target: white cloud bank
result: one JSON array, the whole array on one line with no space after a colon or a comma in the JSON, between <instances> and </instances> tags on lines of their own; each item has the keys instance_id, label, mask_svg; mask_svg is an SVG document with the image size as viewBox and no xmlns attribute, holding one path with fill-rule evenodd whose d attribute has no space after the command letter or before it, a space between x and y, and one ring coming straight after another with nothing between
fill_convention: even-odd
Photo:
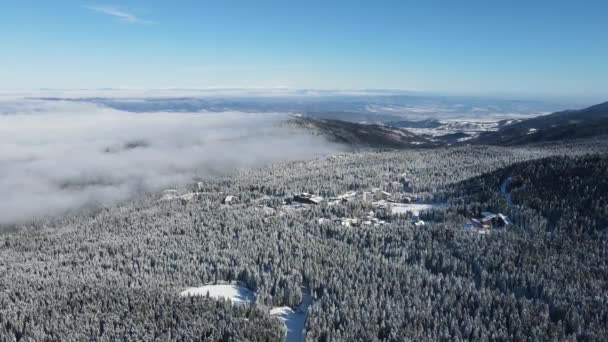
<instances>
[{"instance_id":1,"label":"white cloud bank","mask_svg":"<svg viewBox=\"0 0 608 342\"><path fill-rule=\"evenodd\" d=\"M52 102L32 100L0 101L0 224L21 222L50 214L55 214L89 205L123 200L140 191L152 191L191 181L196 175L218 173L238 167L244 167L281 160L310 158L335 151L336 147L308 134L276 125L286 115L276 114L213 113L170 113L136 114L114 110L92 104L73 102Z\"/></svg>"}]
</instances>

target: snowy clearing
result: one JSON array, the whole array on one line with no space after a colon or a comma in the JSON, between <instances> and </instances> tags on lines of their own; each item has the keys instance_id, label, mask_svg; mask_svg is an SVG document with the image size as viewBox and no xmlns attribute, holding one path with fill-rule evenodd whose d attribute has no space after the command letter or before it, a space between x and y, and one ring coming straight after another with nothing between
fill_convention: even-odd
<instances>
[{"instance_id":1,"label":"snowy clearing","mask_svg":"<svg viewBox=\"0 0 608 342\"><path fill-rule=\"evenodd\" d=\"M185 290L180 293L181 296L206 296L208 293L211 298L218 299L222 298L229 299L236 304L246 304L255 302L255 293L249 289L239 286L236 284L216 284L212 285L207 285L199 287L192 287Z\"/></svg>"},{"instance_id":2,"label":"snowy clearing","mask_svg":"<svg viewBox=\"0 0 608 342\"><path fill-rule=\"evenodd\" d=\"M421 211L425 211L433 209L446 208L448 204L442 203L433 204L411 203L406 204L404 203L391 203L391 214L404 214L410 212L417 217Z\"/></svg>"},{"instance_id":3,"label":"snowy clearing","mask_svg":"<svg viewBox=\"0 0 608 342\"><path fill-rule=\"evenodd\" d=\"M308 289L302 289L302 301L297 308L283 307L277 307L273 308L269 311L270 315L275 316L285 323L287 331L287 342L299 342L304 340L304 330L308 312L308 307L313 303ZM214 299L230 299L233 304L245 304L254 303L256 296L254 292L244 287L238 285L237 282L232 284L211 284L198 287L191 287L181 292L179 296L208 296Z\"/></svg>"},{"instance_id":4,"label":"snowy clearing","mask_svg":"<svg viewBox=\"0 0 608 342\"><path fill-rule=\"evenodd\" d=\"M270 310L270 314L277 317L284 322L287 329L287 335L286 342L299 342L304 340L304 330L308 312L308 307L312 304L312 299L307 290L303 290L302 293L303 297L301 303L295 310L289 307L276 307Z\"/></svg>"}]
</instances>

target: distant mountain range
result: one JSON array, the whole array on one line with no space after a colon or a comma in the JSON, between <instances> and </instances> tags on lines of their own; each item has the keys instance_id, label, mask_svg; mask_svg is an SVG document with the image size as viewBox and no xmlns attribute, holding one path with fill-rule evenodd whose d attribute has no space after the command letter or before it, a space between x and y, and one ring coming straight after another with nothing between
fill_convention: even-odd
<instances>
[{"instance_id":1,"label":"distant mountain range","mask_svg":"<svg viewBox=\"0 0 608 342\"><path fill-rule=\"evenodd\" d=\"M517 119L484 123L465 121L453 121L445 122L433 119L423 120L408 120L390 121L383 124L367 124L338 120L303 116L294 118L291 123L297 126L308 129L330 140L356 148L390 148L395 149L428 148L446 145L473 144L506 145L505 146L588 138L603 135L608 136L608 102L584 109L562 111L525 120Z\"/></svg>"},{"instance_id":2,"label":"distant mountain range","mask_svg":"<svg viewBox=\"0 0 608 342\"><path fill-rule=\"evenodd\" d=\"M530 143L545 142L576 139L592 137L602 135L608 135L608 102L607 102L579 110L570 110L558 112L529 119L509 125L502 126L499 130L492 132L487 132L481 133L476 139L472 139L467 143L501 145L518 145Z\"/></svg>"}]
</instances>

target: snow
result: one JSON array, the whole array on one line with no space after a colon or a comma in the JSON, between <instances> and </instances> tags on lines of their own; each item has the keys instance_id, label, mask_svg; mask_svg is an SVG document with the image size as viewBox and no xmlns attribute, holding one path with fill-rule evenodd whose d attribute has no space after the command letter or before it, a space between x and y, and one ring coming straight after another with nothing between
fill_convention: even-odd
<instances>
[{"instance_id":1,"label":"snow","mask_svg":"<svg viewBox=\"0 0 608 342\"><path fill-rule=\"evenodd\" d=\"M534 128L530 128L527 134L528 135L534 134L539 130L535 128Z\"/></svg>"},{"instance_id":2,"label":"snow","mask_svg":"<svg viewBox=\"0 0 608 342\"><path fill-rule=\"evenodd\" d=\"M425 224L426 223L422 220L417 220L419 221L414 222L414 225L417 227L424 226Z\"/></svg>"},{"instance_id":3,"label":"snow","mask_svg":"<svg viewBox=\"0 0 608 342\"><path fill-rule=\"evenodd\" d=\"M324 198L321 196L314 196L310 198L310 199L313 203L318 204L322 202L323 202Z\"/></svg>"},{"instance_id":4,"label":"snow","mask_svg":"<svg viewBox=\"0 0 608 342\"><path fill-rule=\"evenodd\" d=\"M194 192L192 193L188 193L181 195L179 195L177 190L169 189L163 191L163 195L161 199L162 200L167 201L179 199L190 201L194 200L197 196L199 194Z\"/></svg>"},{"instance_id":5,"label":"snow","mask_svg":"<svg viewBox=\"0 0 608 342\"><path fill-rule=\"evenodd\" d=\"M231 204L235 201L236 197L232 195L227 195L222 202L222 204L226 205L230 205Z\"/></svg>"},{"instance_id":6,"label":"snow","mask_svg":"<svg viewBox=\"0 0 608 342\"><path fill-rule=\"evenodd\" d=\"M309 306L313 303L309 290L302 288L302 301L297 308L293 309L289 307L277 307L273 308L269 311L270 315L275 316L285 323L287 331L287 342L300 342L304 340L304 332ZM198 287L191 287L181 292L179 296L206 296L207 294L214 299L230 299L233 304L243 304L254 303L256 296L254 292L244 287L240 286L236 283L230 284L211 284Z\"/></svg>"},{"instance_id":7,"label":"snow","mask_svg":"<svg viewBox=\"0 0 608 342\"><path fill-rule=\"evenodd\" d=\"M188 193L179 197L179 198L190 201L194 199L195 199L198 194L196 193Z\"/></svg>"},{"instance_id":8,"label":"snow","mask_svg":"<svg viewBox=\"0 0 608 342\"><path fill-rule=\"evenodd\" d=\"M499 213L498 216L499 217L504 221L505 225L511 225L511 223L508 217L505 215Z\"/></svg>"},{"instance_id":9,"label":"snow","mask_svg":"<svg viewBox=\"0 0 608 342\"><path fill-rule=\"evenodd\" d=\"M356 218L343 218L341 221L342 226L349 227L353 226L357 226L359 224L359 220Z\"/></svg>"},{"instance_id":10,"label":"snow","mask_svg":"<svg viewBox=\"0 0 608 342\"><path fill-rule=\"evenodd\" d=\"M345 199L349 199L354 197L357 196L357 192L355 191L350 191L346 193L341 195L337 196L337 199L341 199L339 200Z\"/></svg>"},{"instance_id":11,"label":"snow","mask_svg":"<svg viewBox=\"0 0 608 342\"><path fill-rule=\"evenodd\" d=\"M239 286L236 284L215 284L211 285L207 285L199 287L192 287L185 290L180 293L180 296L206 296L207 292L211 298L218 299L222 298L229 299L235 304L246 304L255 302L255 293L247 288Z\"/></svg>"},{"instance_id":12,"label":"snow","mask_svg":"<svg viewBox=\"0 0 608 342\"><path fill-rule=\"evenodd\" d=\"M308 307L312 304L312 299L307 290L302 290L303 299L301 303L295 310L289 307L276 307L270 310L270 314L277 317L284 322L287 329L287 335L286 342L299 342L304 340L304 332L305 324L308 312Z\"/></svg>"},{"instance_id":13,"label":"snow","mask_svg":"<svg viewBox=\"0 0 608 342\"><path fill-rule=\"evenodd\" d=\"M486 215L482 218L482 222L485 222L490 221L497 217L497 215L495 214L489 213L491 214Z\"/></svg>"},{"instance_id":14,"label":"snow","mask_svg":"<svg viewBox=\"0 0 608 342\"><path fill-rule=\"evenodd\" d=\"M468 224L464 224L464 230L468 232L473 232L482 235L486 235L490 234L490 230L488 229L481 229L479 228L475 225L471 223L466 223Z\"/></svg>"},{"instance_id":15,"label":"snow","mask_svg":"<svg viewBox=\"0 0 608 342\"><path fill-rule=\"evenodd\" d=\"M466 224L464 224L464 230L467 231L473 231L477 230L477 228L474 224L468 223Z\"/></svg>"},{"instance_id":16,"label":"snow","mask_svg":"<svg viewBox=\"0 0 608 342\"><path fill-rule=\"evenodd\" d=\"M447 207L447 204L433 204L411 203L395 203L391 205L391 210L392 214L404 214L410 212L415 216L418 216L421 211L425 211L433 209L443 208Z\"/></svg>"}]
</instances>

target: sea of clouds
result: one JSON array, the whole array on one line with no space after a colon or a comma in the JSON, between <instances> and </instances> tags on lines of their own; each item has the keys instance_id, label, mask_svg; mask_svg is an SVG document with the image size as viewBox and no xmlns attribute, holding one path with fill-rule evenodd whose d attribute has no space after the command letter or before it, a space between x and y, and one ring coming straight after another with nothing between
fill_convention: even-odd
<instances>
[{"instance_id":1,"label":"sea of clouds","mask_svg":"<svg viewBox=\"0 0 608 342\"><path fill-rule=\"evenodd\" d=\"M286 160L313 158L338 151L339 148L305 132L279 124L289 116L282 114L259 114L232 112L212 113L133 113L121 111L90 103L5 98L0 100L0 224L18 223L87 206L104 204L124 200L140 192L153 191L190 182L198 175L212 175L239 168Z\"/></svg>"}]
</instances>

